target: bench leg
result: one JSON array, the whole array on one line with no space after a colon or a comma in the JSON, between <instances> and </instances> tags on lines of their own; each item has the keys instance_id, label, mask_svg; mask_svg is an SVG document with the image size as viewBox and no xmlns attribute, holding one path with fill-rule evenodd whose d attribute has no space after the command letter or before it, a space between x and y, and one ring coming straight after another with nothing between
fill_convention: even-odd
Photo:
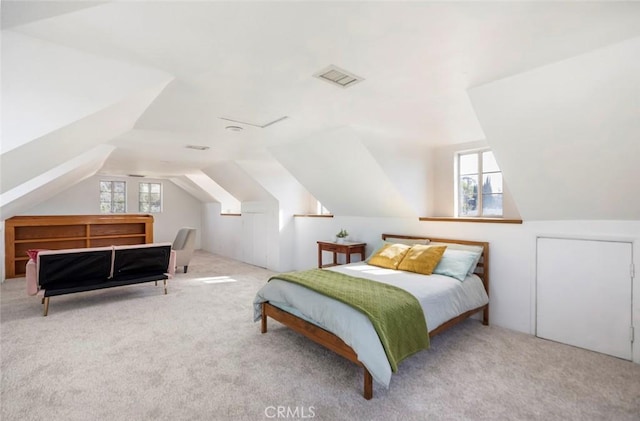
<instances>
[{"instance_id":1,"label":"bench leg","mask_svg":"<svg viewBox=\"0 0 640 421\"><path fill-rule=\"evenodd\" d=\"M188 269L188 265L185 265L184 268L184 273L187 273Z\"/></svg>"},{"instance_id":2,"label":"bench leg","mask_svg":"<svg viewBox=\"0 0 640 421\"><path fill-rule=\"evenodd\" d=\"M44 297L43 300L44 308L44 312L43 316L46 317L48 313L49 301L50 297Z\"/></svg>"},{"instance_id":3,"label":"bench leg","mask_svg":"<svg viewBox=\"0 0 640 421\"><path fill-rule=\"evenodd\" d=\"M167 279L163 280L164 288L164 294L167 295L167 280L165 280Z\"/></svg>"}]
</instances>

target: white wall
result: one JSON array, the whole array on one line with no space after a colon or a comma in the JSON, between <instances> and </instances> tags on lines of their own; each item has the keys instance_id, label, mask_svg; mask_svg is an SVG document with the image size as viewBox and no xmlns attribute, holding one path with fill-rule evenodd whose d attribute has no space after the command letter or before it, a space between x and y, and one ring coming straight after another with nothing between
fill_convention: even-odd
<instances>
[{"instance_id":1,"label":"white wall","mask_svg":"<svg viewBox=\"0 0 640 421\"><path fill-rule=\"evenodd\" d=\"M206 251L240 261L242 260L242 220L240 215L220 215L221 208L219 203L206 203L202 205L203 212L202 226L203 230L202 247Z\"/></svg>"},{"instance_id":2,"label":"white wall","mask_svg":"<svg viewBox=\"0 0 640 421\"><path fill-rule=\"evenodd\" d=\"M71 187L55 197L25 211L20 215L61 215L100 214L99 203L99 180L123 180L127 182L127 213L138 213L138 182L161 182L163 186L163 212L154 214L154 242L173 242L177 231L182 227L189 226L197 229L196 248L201 248L202 222L202 207L200 202L170 181L147 178L119 177L95 176L89 178Z\"/></svg>"}]
</instances>

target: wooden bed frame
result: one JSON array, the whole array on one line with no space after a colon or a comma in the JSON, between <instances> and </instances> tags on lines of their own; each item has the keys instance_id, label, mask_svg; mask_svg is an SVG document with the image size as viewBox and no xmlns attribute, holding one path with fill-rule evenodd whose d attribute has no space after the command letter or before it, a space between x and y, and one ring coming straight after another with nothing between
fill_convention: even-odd
<instances>
[{"instance_id":1,"label":"wooden bed frame","mask_svg":"<svg viewBox=\"0 0 640 421\"><path fill-rule=\"evenodd\" d=\"M364 386L363 397L368 400L373 397L373 379L369 372L359 360L355 351L337 336L330 332L276 307L265 301L262 305L261 330L263 334L267 332L267 316L275 320L334 352L362 367L364 371ZM382 234L382 239L392 238L414 240L421 240L428 239L434 242L451 243L468 245L483 246L482 256L476 268L475 272L482 280L485 290L489 295L489 243L473 241L433 238L421 236L398 235L392 234ZM443 332L468 318L479 311L483 312L482 321L483 325L489 325L489 304L468 311L444 323L429 333L430 338Z\"/></svg>"}]
</instances>

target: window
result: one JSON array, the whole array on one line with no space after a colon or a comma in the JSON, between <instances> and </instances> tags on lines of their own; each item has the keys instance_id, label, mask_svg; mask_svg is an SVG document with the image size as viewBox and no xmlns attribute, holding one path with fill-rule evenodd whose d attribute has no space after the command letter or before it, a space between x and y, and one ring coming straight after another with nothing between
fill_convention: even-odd
<instances>
[{"instance_id":1,"label":"window","mask_svg":"<svg viewBox=\"0 0 640 421\"><path fill-rule=\"evenodd\" d=\"M316 214L321 215L328 215L332 213L326 208L322 205L320 201L316 201Z\"/></svg>"},{"instance_id":2,"label":"window","mask_svg":"<svg viewBox=\"0 0 640 421\"><path fill-rule=\"evenodd\" d=\"M162 211L162 192L161 183L139 183L139 211L141 212L158 213Z\"/></svg>"},{"instance_id":3,"label":"window","mask_svg":"<svg viewBox=\"0 0 640 421\"><path fill-rule=\"evenodd\" d=\"M502 174L491 150L483 150L482 151L464 152L457 155L457 216L462 217L501 217L503 213L503 183Z\"/></svg>"},{"instance_id":4,"label":"window","mask_svg":"<svg viewBox=\"0 0 640 421\"><path fill-rule=\"evenodd\" d=\"M126 181L100 181L100 213L126 213Z\"/></svg>"}]
</instances>

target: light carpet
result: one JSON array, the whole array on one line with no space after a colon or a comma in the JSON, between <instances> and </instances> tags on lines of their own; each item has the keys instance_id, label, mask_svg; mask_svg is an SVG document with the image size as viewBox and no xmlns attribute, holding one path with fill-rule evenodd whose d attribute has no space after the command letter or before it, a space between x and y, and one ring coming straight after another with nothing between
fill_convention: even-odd
<instances>
[{"instance_id":1,"label":"light carpet","mask_svg":"<svg viewBox=\"0 0 640 421\"><path fill-rule=\"evenodd\" d=\"M388 390L375 384L373 401L362 399L362 369L273 321L267 334L261 335L259 323L252 323L254 294L273 272L200 251L193 258L187 274L179 273L169 284L168 296L151 283L50 298L49 317L43 317L39 298L26 296L24 279L5 281L1 287L0 329L1 343L1 420L259 420L280 419L369 420L640 420L640 365L599 354L470 320L436 337L431 341L431 349L417 354L402 362Z\"/></svg>"}]
</instances>

